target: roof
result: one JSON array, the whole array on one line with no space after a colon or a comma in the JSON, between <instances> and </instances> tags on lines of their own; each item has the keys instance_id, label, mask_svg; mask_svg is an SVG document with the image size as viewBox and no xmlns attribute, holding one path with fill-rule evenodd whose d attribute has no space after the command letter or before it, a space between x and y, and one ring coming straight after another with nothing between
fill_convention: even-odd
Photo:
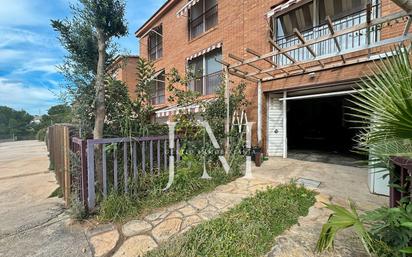
<instances>
[{"instance_id":1,"label":"roof","mask_svg":"<svg viewBox=\"0 0 412 257\"><path fill-rule=\"evenodd\" d=\"M140 37L141 36L149 29L150 25L156 21L163 15L167 12L169 8L173 6L175 4L181 1L182 0L168 0L148 19L135 33L136 37Z\"/></svg>"}]
</instances>

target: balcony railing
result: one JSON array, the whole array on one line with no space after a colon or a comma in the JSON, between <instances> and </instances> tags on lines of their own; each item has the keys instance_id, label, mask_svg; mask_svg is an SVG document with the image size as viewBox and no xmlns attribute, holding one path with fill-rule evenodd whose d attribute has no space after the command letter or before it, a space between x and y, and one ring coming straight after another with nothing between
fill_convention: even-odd
<instances>
[{"instance_id":1,"label":"balcony railing","mask_svg":"<svg viewBox=\"0 0 412 257\"><path fill-rule=\"evenodd\" d=\"M191 81L190 85L190 89L200 93L203 95L208 95L215 94L217 91L222 80L221 78L222 76L222 72L220 71L218 72L217 72L200 77L197 78Z\"/></svg>"},{"instance_id":2,"label":"balcony railing","mask_svg":"<svg viewBox=\"0 0 412 257\"><path fill-rule=\"evenodd\" d=\"M369 29L369 38L368 37L368 30L364 29L337 37L340 46L342 51L363 46L367 44L369 39L370 44L379 41L379 26L371 26ZM366 22L367 17L367 13L366 9L364 9L332 21L333 26L335 31L346 29L357 25ZM318 57L319 56L332 54L339 52L334 41L332 39L312 45L312 48ZM320 25L300 32L306 40L311 40L326 35L330 34L330 30L325 22ZM281 48L285 48L300 44L302 42L294 35L284 37L276 38L275 41ZM312 59L313 55L309 52L307 48L302 48L288 52L290 56L297 61L303 61ZM275 62L282 66L291 64L291 61L283 55L275 57ZM371 12L371 19L378 18L380 5L373 5Z\"/></svg>"}]
</instances>

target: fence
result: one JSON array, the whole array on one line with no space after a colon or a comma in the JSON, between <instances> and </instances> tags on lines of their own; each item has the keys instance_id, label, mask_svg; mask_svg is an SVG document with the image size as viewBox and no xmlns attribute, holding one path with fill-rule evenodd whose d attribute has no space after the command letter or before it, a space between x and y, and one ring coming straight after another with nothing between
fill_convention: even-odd
<instances>
[{"instance_id":1,"label":"fence","mask_svg":"<svg viewBox=\"0 0 412 257\"><path fill-rule=\"evenodd\" d=\"M412 159L410 159L399 157L395 157L391 159L391 160L394 165L394 170L391 175L391 183L399 186L395 187L391 186L390 191L390 207L392 208L398 206L400 201L408 198L410 203L412 200L412 182L411 184L412 176Z\"/></svg>"},{"instance_id":2,"label":"fence","mask_svg":"<svg viewBox=\"0 0 412 257\"><path fill-rule=\"evenodd\" d=\"M67 125L55 125L48 127L47 133L47 147L49 152L50 164L50 168L55 171L56 179L61 189L62 189L63 197L67 205L70 198L70 191L71 186L70 171L69 167L70 163L70 152L69 148L70 130L71 127Z\"/></svg>"},{"instance_id":3,"label":"fence","mask_svg":"<svg viewBox=\"0 0 412 257\"><path fill-rule=\"evenodd\" d=\"M172 154L176 149L176 160L179 160L179 150L180 146L178 137L173 139L174 144L168 144L169 140L169 136L154 136L156 137L124 138L119 138L87 140L87 192L88 200L87 204L90 209L94 208L96 203L96 188L95 169L99 152L96 148L102 149L101 154L102 175L101 184L103 198L106 197L110 188L116 191L123 190L127 194L129 182L136 181L142 176L159 174L163 170L167 170L169 166L168 157L168 153ZM119 166L119 159L122 165ZM122 177L123 182L119 182Z\"/></svg>"},{"instance_id":4,"label":"fence","mask_svg":"<svg viewBox=\"0 0 412 257\"><path fill-rule=\"evenodd\" d=\"M56 125L48 128L47 135L47 143L50 159L50 166L55 171L56 179L62 190L66 206L68 205L73 196L83 203L86 208L93 209L96 204L96 195L101 193L104 200L110 190L122 190L127 194L129 182L137 182L140 177L158 175L169 168L169 161L170 155L176 156L176 160L179 161L180 140L176 137L169 140L169 136L161 136L117 138L93 139L83 140L75 136L75 130L70 125ZM96 174L102 175L101 181L96 181ZM96 167L96 163L101 163L101 170Z\"/></svg>"}]
</instances>

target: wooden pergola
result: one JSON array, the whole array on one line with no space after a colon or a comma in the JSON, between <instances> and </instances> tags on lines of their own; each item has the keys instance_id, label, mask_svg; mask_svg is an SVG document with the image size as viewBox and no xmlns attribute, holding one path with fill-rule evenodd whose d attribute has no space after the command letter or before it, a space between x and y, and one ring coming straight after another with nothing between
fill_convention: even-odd
<instances>
[{"instance_id":1,"label":"wooden pergola","mask_svg":"<svg viewBox=\"0 0 412 257\"><path fill-rule=\"evenodd\" d=\"M231 75L257 84L258 93L257 128L257 133L258 145L262 145L262 82L285 78L289 76L298 75L320 71L373 60L371 54L378 48L388 46L399 45L412 40L412 33L409 33L412 20L412 0L392 0L404 10L382 17L371 19L371 15L372 5L368 4L366 10L366 21L352 27L340 30L335 30L331 18L327 16L326 21L328 33L314 39L306 40L302 34L297 28L292 31L300 43L284 48L278 45L272 38L268 38L268 42L272 47L272 51L266 53L262 53L250 48L244 49L251 57L246 59L238 56L232 53L227 54L232 63L227 60L216 60L224 66L226 86L225 93L227 108L227 115L225 125L225 130L228 134L230 127L229 116L229 76ZM370 38L371 32L371 28L379 26L382 27L386 24L390 24L392 22L398 23L403 22L405 23L403 31L401 35L387 39L378 41L372 43ZM339 42L338 37L365 30L367 34L365 44L355 48L343 49ZM317 55L313 49L314 45L324 42L332 39L337 51L331 54L323 55ZM305 48L311 55L311 59L300 60L296 60L289 52ZM286 64L275 63L276 57L283 57L290 61ZM353 57L354 53L358 53L357 57ZM227 147L229 146L229 140L226 141ZM286 93L284 92L284 99L286 99ZM282 108L287 108L285 103ZM285 148L283 153L287 152Z\"/></svg>"},{"instance_id":2,"label":"wooden pergola","mask_svg":"<svg viewBox=\"0 0 412 257\"><path fill-rule=\"evenodd\" d=\"M273 47L273 51L263 54L250 48L244 50L253 57L246 59L242 58L231 53L227 54L229 58L235 61L231 63L227 61L218 61L226 67L229 74L252 82L263 82L282 78L290 76L319 71L324 69L328 69L369 60L371 56L370 54L375 49L385 46L399 44L412 39L412 33L409 32L412 20L410 14L402 11L386 16L374 19L370 19L371 15L370 5L367 9L367 18L366 22L360 24L349 28L337 31L334 29L330 17L327 17L326 23L330 33L310 40L306 40L300 31L294 28L294 35L298 38L300 43L284 48L280 47L275 41L269 38L268 43ZM405 26L402 34L396 37L391 38L371 43L370 36L371 28L391 22L404 22ZM341 36L361 31L366 29L367 37L365 44L359 47L347 49L343 50L338 39ZM335 53L324 55L317 55L313 48L314 45L318 44L332 39L337 49ZM290 52L300 49L306 49L313 58L304 60L299 61L292 57ZM289 60L289 64L283 65L275 62L276 56L282 56ZM357 52L364 53L352 59L349 55ZM266 69L261 63L271 65ZM335 56L340 58L337 60L333 60ZM255 71L250 71L251 67Z\"/></svg>"}]
</instances>

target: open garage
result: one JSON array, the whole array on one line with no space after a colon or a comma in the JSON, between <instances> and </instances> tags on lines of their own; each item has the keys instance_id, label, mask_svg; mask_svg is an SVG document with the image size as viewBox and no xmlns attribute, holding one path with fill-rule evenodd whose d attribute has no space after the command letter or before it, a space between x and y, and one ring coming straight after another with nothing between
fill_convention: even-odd
<instances>
[{"instance_id":1,"label":"open garage","mask_svg":"<svg viewBox=\"0 0 412 257\"><path fill-rule=\"evenodd\" d=\"M268 104L268 151L269 155L276 156L282 155L285 157L312 161L316 161L347 165L355 165L359 164L357 161L365 157L359 155L354 152L355 138L359 131L356 128L356 124L350 121L354 119L348 114L352 111L347 107L354 106L350 101L353 97L355 82L338 87L334 87L335 91L329 91L330 87L322 87L303 90L298 90L281 94L270 94Z\"/></svg>"}]
</instances>

